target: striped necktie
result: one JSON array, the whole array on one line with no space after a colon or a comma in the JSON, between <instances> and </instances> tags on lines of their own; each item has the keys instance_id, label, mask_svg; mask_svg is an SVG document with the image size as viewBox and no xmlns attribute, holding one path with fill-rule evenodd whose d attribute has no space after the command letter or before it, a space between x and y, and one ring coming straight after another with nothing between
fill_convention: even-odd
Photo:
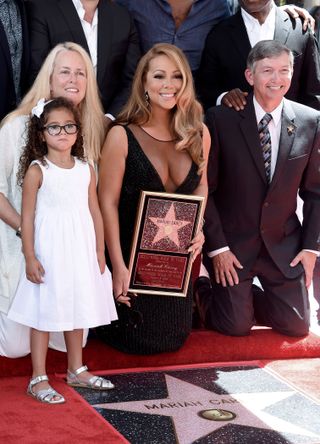
<instances>
[{"instance_id":1,"label":"striped necktie","mask_svg":"<svg viewBox=\"0 0 320 444\"><path fill-rule=\"evenodd\" d=\"M259 123L258 128L259 135L263 156L266 174L267 180L269 184L271 180L271 152L272 154L271 145L271 138L270 133L268 127L269 122L272 120L272 114L266 113Z\"/></svg>"}]
</instances>

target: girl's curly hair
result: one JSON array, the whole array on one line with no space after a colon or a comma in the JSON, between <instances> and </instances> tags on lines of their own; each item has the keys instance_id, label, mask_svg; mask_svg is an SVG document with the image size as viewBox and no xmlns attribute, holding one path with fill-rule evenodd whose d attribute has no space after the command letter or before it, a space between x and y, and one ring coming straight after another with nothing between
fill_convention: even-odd
<instances>
[{"instance_id":1,"label":"girl's curly hair","mask_svg":"<svg viewBox=\"0 0 320 444\"><path fill-rule=\"evenodd\" d=\"M23 180L30 165L34 160L39 160L43 165L47 165L47 163L44 156L48 153L46 142L43 140L42 135L44 127L48 119L50 112L54 110L63 108L69 110L73 115L75 122L78 127L77 138L71 150L71 154L81 160L86 161L83 144L83 137L81 133L81 124L79 112L75 106L68 100L62 97L54 99L45 105L41 117L33 116L32 115L28 123L27 132L27 142L20 157L17 178L18 185L22 186Z\"/></svg>"}]
</instances>

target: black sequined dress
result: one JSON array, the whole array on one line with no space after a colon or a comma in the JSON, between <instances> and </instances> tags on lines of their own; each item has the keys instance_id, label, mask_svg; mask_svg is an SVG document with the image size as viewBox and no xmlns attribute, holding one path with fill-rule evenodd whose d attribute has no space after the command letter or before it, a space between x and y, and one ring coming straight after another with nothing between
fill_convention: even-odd
<instances>
[{"instance_id":1,"label":"black sequined dress","mask_svg":"<svg viewBox=\"0 0 320 444\"><path fill-rule=\"evenodd\" d=\"M139 295L134 303L134 309L139 311L143 317L143 323L135 327L127 326L121 322L122 313L120 307L119 314L120 321L107 326L103 326L96 329L98 336L107 343L124 352L142 354L149 354L176 350L181 347L191 331L192 317L192 292L190 284L187 298L165 296ZM119 205L120 240L124 259L128 265L135 220L141 190L160 192L166 191L159 175L142 148L147 143L161 144L170 143L174 145L174 141L165 142L155 139L148 135L139 127L131 125L125 128L128 139L128 153ZM200 181L200 177L197 173L197 166L193 161L189 172L181 185L176 189L174 193L191 194L196 189Z\"/></svg>"}]
</instances>

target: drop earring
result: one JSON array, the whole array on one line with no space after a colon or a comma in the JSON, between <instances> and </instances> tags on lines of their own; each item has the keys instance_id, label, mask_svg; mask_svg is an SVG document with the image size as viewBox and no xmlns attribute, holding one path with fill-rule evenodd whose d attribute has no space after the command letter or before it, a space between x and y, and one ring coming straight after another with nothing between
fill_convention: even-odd
<instances>
[{"instance_id":1,"label":"drop earring","mask_svg":"<svg viewBox=\"0 0 320 444\"><path fill-rule=\"evenodd\" d=\"M149 91L145 91L145 99L147 106L150 104L150 98L148 92Z\"/></svg>"}]
</instances>

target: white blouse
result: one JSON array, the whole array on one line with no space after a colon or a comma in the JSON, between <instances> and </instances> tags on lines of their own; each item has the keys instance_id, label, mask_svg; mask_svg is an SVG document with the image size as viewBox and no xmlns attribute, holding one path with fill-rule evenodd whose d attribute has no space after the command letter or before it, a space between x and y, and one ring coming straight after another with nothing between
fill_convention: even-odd
<instances>
[{"instance_id":1,"label":"white blouse","mask_svg":"<svg viewBox=\"0 0 320 444\"><path fill-rule=\"evenodd\" d=\"M21 214L21 188L17 184L17 173L20 157L25 141L29 116L18 116L7 122L0 130L0 191L9 201L19 214ZM0 311L7 313L16 290L24 262L24 258L21 250L22 246L20 238L16 236L15 230L5 223L0 218Z\"/></svg>"}]
</instances>

